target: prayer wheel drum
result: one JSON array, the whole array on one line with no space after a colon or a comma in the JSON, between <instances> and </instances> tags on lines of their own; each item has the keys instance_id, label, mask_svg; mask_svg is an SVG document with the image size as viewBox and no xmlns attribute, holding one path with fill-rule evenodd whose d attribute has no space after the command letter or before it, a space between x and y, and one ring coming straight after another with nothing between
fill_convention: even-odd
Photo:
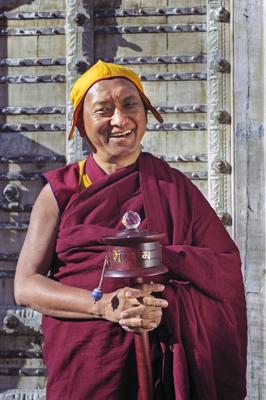
<instances>
[{"instance_id":1,"label":"prayer wheel drum","mask_svg":"<svg viewBox=\"0 0 266 400\"><path fill-rule=\"evenodd\" d=\"M122 222L126 228L113 236L103 238L103 243L106 244L106 251L108 262L104 274L106 277L129 278L138 278L138 282L142 278L158 275L167 272L167 268L162 264L162 252L160 240L162 240L165 235L164 233L152 233L138 228L141 220L139 216L136 212L130 211L123 216Z\"/></svg>"},{"instance_id":2,"label":"prayer wheel drum","mask_svg":"<svg viewBox=\"0 0 266 400\"><path fill-rule=\"evenodd\" d=\"M105 238L103 242L107 245L106 250L108 259L108 263L105 272L105 277L132 278L143 278L147 276L149 277L167 272L167 268L162 265L162 252L160 240L164 237L164 233L158 234L150 234L144 231L134 231L129 229L121 232L121 234L113 237Z\"/></svg>"}]
</instances>

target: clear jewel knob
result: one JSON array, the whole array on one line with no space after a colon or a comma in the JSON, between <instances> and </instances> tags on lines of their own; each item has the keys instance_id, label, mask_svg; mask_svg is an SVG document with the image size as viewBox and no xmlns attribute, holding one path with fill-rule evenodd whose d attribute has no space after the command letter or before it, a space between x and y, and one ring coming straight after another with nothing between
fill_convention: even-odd
<instances>
[{"instance_id":1,"label":"clear jewel knob","mask_svg":"<svg viewBox=\"0 0 266 400\"><path fill-rule=\"evenodd\" d=\"M136 229L139 227L141 220L141 219L138 213L133 211L130 211L125 213L122 219L122 222L126 229Z\"/></svg>"}]
</instances>

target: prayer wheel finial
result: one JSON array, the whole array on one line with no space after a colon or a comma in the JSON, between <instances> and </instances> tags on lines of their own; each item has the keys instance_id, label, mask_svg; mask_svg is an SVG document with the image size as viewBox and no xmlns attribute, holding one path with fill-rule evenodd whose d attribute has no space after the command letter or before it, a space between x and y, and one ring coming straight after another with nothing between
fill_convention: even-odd
<instances>
[{"instance_id":1,"label":"prayer wheel finial","mask_svg":"<svg viewBox=\"0 0 266 400\"><path fill-rule=\"evenodd\" d=\"M139 226L141 222L141 219L138 213L133 211L130 211L125 213L122 219L122 222L126 229L138 229Z\"/></svg>"}]
</instances>

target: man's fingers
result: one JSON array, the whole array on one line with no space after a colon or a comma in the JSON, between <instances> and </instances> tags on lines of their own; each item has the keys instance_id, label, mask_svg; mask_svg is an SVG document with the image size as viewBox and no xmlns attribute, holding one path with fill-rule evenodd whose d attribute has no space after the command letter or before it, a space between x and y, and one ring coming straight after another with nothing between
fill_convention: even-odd
<instances>
[{"instance_id":1,"label":"man's fingers","mask_svg":"<svg viewBox=\"0 0 266 400\"><path fill-rule=\"evenodd\" d=\"M128 328L137 328L150 329L154 329L157 327L156 323L152 322L151 321L147 319L144 319L137 317L136 318L122 319L119 322L119 323L123 328L127 327Z\"/></svg>"},{"instance_id":2,"label":"man's fingers","mask_svg":"<svg viewBox=\"0 0 266 400\"><path fill-rule=\"evenodd\" d=\"M124 319L138 317L150 319L150 320L154 318L161 317L162 313L161 308L156 307L152 308L151 306L148 310L145 306L142 305L138 307L134 307L122 312L121 314L121 318Z\"/></svg>"},{"instance_id":3,"label":"man's fingers","mask_svg":"<svg viewBox=\"0 0 266 400\"><path fill-rule=\"evenodd\" d=\"M129 299L137 298L140 297L144 297L152 293L153 292L161 292L164 290L164 286L160 284L145 284L143 286L145 285L144 290L143 288L137 289L130 288L130 289L125 292L125 297Z\"/></svg>"},{"instance_id":4,"label":"man's fingers","mask_svg":"<svg viewBox=\"0 0 266 400\"><path fill-rule=\"evenodd\" d=\"M136 316L140 316L143 312L145 308L145 306L139 305L137 307L133 307L126 310L121 313L121 317L122 319L127 318L131 318Z\"/></svg>"},{"instance_id":5,"label":"man's fingers","mask_svg":"<svg viewBox=\"0 0 266 400\"><path fill-rule=\"evenodd\" d=\"M125 331L130 332L134 332L134 329L132 329L124 325L121 325L121 326Z\"/></svg>"},{"instance_id":6,"label":"man's fingers","mask_svg":"<svg viewBox=\"0 0 266 400\"><path fill-rule=\"evenodd\" d=\"M146 295L147 295L147 293L141 290L137 289L136 289L130 288L132 289L127 290L125 294L125 297L129 299L137 299L138 297L142 297Z\"/></svg>"},{"instance_id":7,"label":"man's fingers","mask_svg":"<svg viewBox=\"0 0 266 400\"><path fill-rule=\"evenodd\" d=\"M143 325L142 319L138 317L134 317L136 318L122 319L119 322L120 325L128 327L141 328Z\"/></svg>"},{"instance_id":8,"label":"man's fingers","mask_svg":"<svg viewBox=\"0 0 266 400\"><path fill-rule=\"evenodd\" d=\"M166 300L153 297L154 296L147 296L143 298L143 304L146 306L156 307L165 308L168 306L168 302Z\"/></svg>"},{"instance_id":9,"label":"man's fingers","mask_svg":"<svg viewBox=\"0 0 266 400\"><path fill-rule=\"evenodd\" d=\"M153 292L162 292L165 288L165 286L163 284L150 282L151 283L144 283L140 285L139 284L139 289L149 294L151 294Z\"/></svg>"},{"instance_id":10,"label":"man's fingers","mask_svg":"<svg viewBox=\"0 0 266 400\"><path fill-rule=\"evenodd\" d=\"M142 328L131 328L124 326L121 325L121 326L125 331L130 332L137 334L140 334L144 332L148 332L153 330L156 328L146 328L148 329Z\"/></svg>"}]
</instances>

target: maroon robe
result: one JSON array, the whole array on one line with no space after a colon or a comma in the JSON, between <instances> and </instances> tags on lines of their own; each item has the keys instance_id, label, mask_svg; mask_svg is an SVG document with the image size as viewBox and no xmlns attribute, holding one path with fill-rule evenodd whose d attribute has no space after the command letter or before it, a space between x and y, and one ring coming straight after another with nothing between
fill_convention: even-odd
<instances>
[{"instance_id":1,"label":"maroon robe","mask_svg":"<svg viewBox=\"0 0 266 400\"><path fill-rule=\"evenodd\" d=\"M78 184L78 165L73 164L45 174L54 192L61 214L61 219L51 277L64 284L90 290L98 286L106 248L99 241L104 236L115 234L121 228L120 221L124 213L130 210L137 211L142 219L142 226L152 231L166 231L166 238L163 244L163 262L169 267L169 273L159 278L167 285L163 295L169 302L160 327L150 333L150 338L156 399L195 400L241 400L245 398L246 338L246 310L238 250L211 207L198 190L183 174L171 168L164 162L147 153L142 153L135 164L106 176L90 156L85 169L93 185L79 193ZM121 400L128 399L136 400L138 391L135 360L133 334L125 331L117 324L102 320L66 320L45 316L43 320L44 344L44 356L48 371L47 400ZM108 292L129 284L128 280L104 278L103 291Z\"/></svg>"}]
</instances>

